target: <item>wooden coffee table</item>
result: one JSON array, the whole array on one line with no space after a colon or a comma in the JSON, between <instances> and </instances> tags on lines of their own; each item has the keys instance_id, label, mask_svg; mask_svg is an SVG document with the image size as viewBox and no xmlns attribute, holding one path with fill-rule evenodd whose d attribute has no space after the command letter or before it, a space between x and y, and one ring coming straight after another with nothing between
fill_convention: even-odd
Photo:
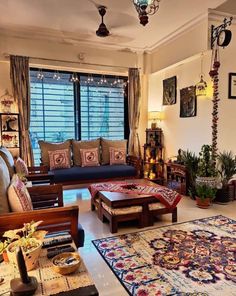
<instances>
[{"instance_id":1,"label":"wooden coffee table","mask_svg":"<svg viewBox=\"0 0 236 296\"><path fill-rule=\"evenodd\" d=\"M153 220L154 216L171 213L172 215L172 222L177 222L177 207L173 209L169 209L164 206L154 197L150 195L127 194L123 193L115 192L100 191L99 194L99 201L98 214L100 219L104 222L105 218L110 222L110 229L111 233L117 232L118 222L131 220L135 220L135 219L139 221L139 227L145 227L153 225ZM138 206L142 207L141 213L135 213L121 214L117 215L111 214L111 212L104 208L103 203L105 204L106 208L108 207L112 210L121 209ZM127 183L136 183L154 186L159 186L145 179L139 180L128 180ZM149 210L149 204L156 204L158 203L161 207L154 210Z\"/></svg>"}]
</instances>

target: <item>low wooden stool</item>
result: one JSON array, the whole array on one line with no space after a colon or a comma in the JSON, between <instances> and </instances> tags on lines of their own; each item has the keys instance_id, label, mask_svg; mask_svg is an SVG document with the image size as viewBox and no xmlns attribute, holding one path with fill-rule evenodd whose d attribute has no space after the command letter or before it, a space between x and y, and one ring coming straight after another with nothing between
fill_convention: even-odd
<instances>
[{"instance_id":1,"label":"low wooden stool","mask_svg":"<svg viewBox=\"0 0 236 296\"><path fill-rule=\"evenodd\" d=\"M172 223L177 222L177 207L176 207L172 210L166 208L163 204L159 202L154 202L156 203L152 203L148 204L149 216L149 226L152 226L154 224L154 220L156 216L164 214L171 213L172 215Z\"/></svg>"}]
</instances>

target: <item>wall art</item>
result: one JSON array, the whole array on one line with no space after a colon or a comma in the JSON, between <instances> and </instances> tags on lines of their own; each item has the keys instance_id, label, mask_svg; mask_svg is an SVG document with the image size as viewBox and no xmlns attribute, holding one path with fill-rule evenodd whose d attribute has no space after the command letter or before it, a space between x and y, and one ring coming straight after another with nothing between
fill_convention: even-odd
<instances>
[{"instance_id":1,"label":"wall art","mask_svg":"<svg viewBox=\"0 0 236 296\"><path fill-rule=\"evenodd\" d=\"M228 97L231 99L236 99L236 73L229 73L229 80L228 93Z\"/></svg>"},{"instance_id":2,"label":"wall art","mask_svg":"<svg viewBox=\"0 0 236 296\"><path fill-rule=\"evenodd\" d=\"M191 87L187 87L180 90L180 117L192 117L196 116L196 101L195 86L189 86Z\"/></svg>"},{"instance_id":3,"label":"wall art","mask_svg":"<svg viewBox=\"0 0 236 296\"><path fill-rule=\"evenodd\" d=\"M178 77L174 76L167 79L163 80L163 105L172 105L176 103L176 90L177 78Z\"/></svg>"}]
</instances>

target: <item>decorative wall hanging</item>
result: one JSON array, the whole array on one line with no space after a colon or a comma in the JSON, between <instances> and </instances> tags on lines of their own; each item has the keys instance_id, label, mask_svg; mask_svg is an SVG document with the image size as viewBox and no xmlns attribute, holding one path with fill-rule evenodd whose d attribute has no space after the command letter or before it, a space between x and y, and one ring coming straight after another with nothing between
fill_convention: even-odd
<instances>
[{"instance_id":1,"label":"decorative wall hanging","mask_svg":"<svg viewBox=\"0 0 236 296\"><path fill-rule=\"evenodd\" d=\"M187 87L180 90L180 117L192 117L196 116L196 101L195 86L189 86L191 87Z\"/></svg>"},{"instance_id":2,"label":"decorative wall hanging","mask_svg":"<svg viewBox=\"0 0 236 296\"><path fill-rule=\"evenodd\" d=\"M232 22L232 17L231 16L229 20L225 18L222 24L217 27L211 26L211 42L212 54L211 69L209 74L213 81L213 96L212 103L213 101L212 122L212 158L214 162L214 165L216 165L217 152L218 148L217 146L218 130L218 104L220 100L219 97L218 84L219 86L219 70L220 66L219 55L219 46L224 47L228 46L231 40L231 32L228 30L226 30L227 26L230 26Z\"/></svg>"},{"instance_id":3,"label":"decorative wall hanging","mask_svg":"<svg viewBox=\"0 0 236 296\"><path fill-rule=\"evenodd\" d=\"M0 106L0 110L5 113L10 113L12 110L11 109L14 102L14 98L13 97L9 92L7 88L2 96L0 96L0 101L1 105Z\"/></svg>"},{"instance_id":4,"label":"decorative wall hanging","mask_svg":"<svg viewBox=\"0 0 236 296\"><path fill-rule=\"evenodd\" d=\"M204 81L203 66L203 52L201 55L201 66L200 81L195 85L196 89L196 96L206 96L207 92L207 84L205 80Z\"/></svg>"},{"instance_id":5,"label":"decorative wall hanging","mask_svg":"<svg viewBox=\"0 0 236 296\"><path fill-rule=\"evenodd\" d=\"M176 86L177 80L176 76L174 76L167 79L163 80L163 105L172 105L176 103Z\"/></svg>"},{"instance_id":6,"label":"decorative wall hanging","mask_svg":"<svg viewBox=\"0 0 236 296\"><path fill-rule=\"evenodd\" d=\"M232 99L236 99L236 73L229 73L229 79L228 94L228 98Z\"/></svg>"}]
</instances>

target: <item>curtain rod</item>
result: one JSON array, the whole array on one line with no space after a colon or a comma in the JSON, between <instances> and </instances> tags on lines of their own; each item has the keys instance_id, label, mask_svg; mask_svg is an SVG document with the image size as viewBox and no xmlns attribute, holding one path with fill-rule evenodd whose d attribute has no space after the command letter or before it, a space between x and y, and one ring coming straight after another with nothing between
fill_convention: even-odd
<instances>
[{"instance_id":1,"label":"curtain rod","mask_svg":"<svg viewBox=\"0 0 236 296\"><path fill-rule=\"evenodd\" d=\"M93 66L109 67L114 68L120 68L128 70L129 68L133 68L134 67L129 67L113 65L108 65L96 63L91 63L78 61L72 61L57 59L52 59L40 57L34 57L32 56L28 58L31 59L36 59L46 61L50 61L66 63L74 64L78 64L82 66L84 65ZM6 54L3 55L7 58L9 58L11 54L6 53ZM137 68L140 69L142 68Z\"/></svg>"}]
</instances>

